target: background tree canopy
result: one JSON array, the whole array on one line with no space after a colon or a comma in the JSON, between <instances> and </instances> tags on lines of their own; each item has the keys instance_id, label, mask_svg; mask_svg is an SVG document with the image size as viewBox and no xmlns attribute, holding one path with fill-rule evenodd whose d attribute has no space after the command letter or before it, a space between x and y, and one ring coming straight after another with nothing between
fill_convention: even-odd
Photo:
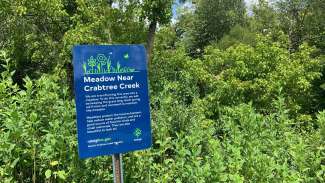
<instances>
[{"instance_id":1,"label":"background tree canopy","mask_svg":"<svg viewBox=\"0 0 325 183\"><path fill-rule=\"evenodd\" d=\"M145 44L148 52L150 87L150 100L153 135L153 147L149 150L128 153L124 155L125 182L189 183L236 182L325 182L325 92L324 63L325 27L324 22L325 0L281 0L275 1L259 0L257 4L247 8L244 0L177 0L67 0L0 0L0 182L113 182L111 157L101 157L84 160L78 160L76 129L75 105L72 84L72 46L79 44Z\"/></svg>"}]
</instances>

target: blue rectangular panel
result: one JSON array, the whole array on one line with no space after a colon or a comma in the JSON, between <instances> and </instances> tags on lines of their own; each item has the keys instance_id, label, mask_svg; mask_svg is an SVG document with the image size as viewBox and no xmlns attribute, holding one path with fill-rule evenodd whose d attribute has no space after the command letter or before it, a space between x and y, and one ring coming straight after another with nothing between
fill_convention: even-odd
<instances>
[{"instance_id":1,"label":"blue rectangular panel","mask_svg":"<svg viewBox=\"0 0 325 183\"><path fill-rule=\"evenodd\" d=\"M152 145L151 135L150 116L148 89L147 68L146 53L145 48L141 45L112 45L108 46L80 45L74 47L73 52L74 80L75 94L77 113L78 142L79 154L79 158L84 158L121 153L148 148Z\"/></svg>"}]
</instances>

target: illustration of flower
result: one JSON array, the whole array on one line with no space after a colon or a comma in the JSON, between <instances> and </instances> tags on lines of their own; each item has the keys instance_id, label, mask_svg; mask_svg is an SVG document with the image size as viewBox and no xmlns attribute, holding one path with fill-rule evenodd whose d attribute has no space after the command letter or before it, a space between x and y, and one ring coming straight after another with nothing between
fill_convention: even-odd
<instances>
[{"instance_id":1,"label":"illustration of flower","mask_svg":"<svg viewBox=\"0 0 325 183\"><path fill-rule=\"evenodd\" d=\"M100 74L101 72L101 67L105 65L106 65L107 61L107 57L103 54L98 54L97 57L98 64L97 68L99 72Z\"/></svg>"},{"instance_id":2,"label":"illustration of flower","mask_svg":"<svg viewBox=\"0 0 325 183\"><path fill-rule=\"evenodd\" d=\"M98 54L97 56L97 60L101 63L106 62L107 58L104 54Z\"/></svg>"}]
</instances>

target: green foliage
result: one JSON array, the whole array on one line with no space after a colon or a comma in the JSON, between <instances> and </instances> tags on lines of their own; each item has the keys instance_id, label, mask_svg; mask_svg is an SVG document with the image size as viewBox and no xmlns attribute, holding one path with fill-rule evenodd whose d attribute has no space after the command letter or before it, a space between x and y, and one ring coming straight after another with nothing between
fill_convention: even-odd
<instances>
[{"instance_id":1,"label":"green foliage","mask_svg":"<svg viewBox=\"0 0 325 183\"><path fill-rule=\"evenodd\" d=\"M296 120L290 118L285 91L280 92L284 97L272 98L272 110L267 114L257 113L254 109L255 104L241 104L228 107L218 101L216 106L209 93L217 90L208 88L200 92L200 86L208 84L215 85L215 79L210 79L217 73L215 62L208 59L218 58L219 62L235 60L231 70L224 70L230 77L223 81L225 85L234 77L248 79L265 72L259 65L255 65L256 69L248 73L244 72L238 63L240 57L243 62L246 56L252 56L252 52L258 56L261 61L269 54L268 60L278 54L283 58L285 51L275 45L271 46L264 42L259 42L256 48L242 45L238 47L229 48L224 56L220 50L210 48L206 55L204 64L199 60L193 61L185 54L185 49L167 50L158 50L159 56L153 58L158 62L159 58L166 58L156 65L164 66L163 62L167 62L168 66L161 68L155 68L159 77L151 76L151 82L160 79L165 81L150 85L153 93L151 98L154 145L148 150L129 153L124 156L125 178L128 182L241 182L247 181L258 182L277 182L281 181L292 182L298 181L309 182L324 182L324 168L322 164L324 156L324 112L319 114L317 120L313 120L316 126L307 131L302 132L292 127ZM74 102L69 100L66 86L58 84L60 80L59 75L46 75L35 81L25 78L24 91L12 82L12 73L6 65L5 70L1 75L0 90L0 97L5 100L0 100L0 157L0 178L6 182L20 181L55 182L108 182L112 180L111 158L102 157L85 160L78 160L77 151ZM262 64L270 64L274 62L274 68L281 64L276 58ZM304 53L292 56L299 60ZM168 43L168 40L161 40L161 43Z\"/></svg>"},{"instance_id":2,"label":"green foliage","mask_svg":"<svg viewBox=\"0 0 325 183\"><path fill-rule=\"evenodd\" d=\"M248 105L243 105L233 108L226 108L225 113L221 118L219 125L220 138L223 139L223 147L229 168L231 166L232 175L228 177L230 178L236 175L237 179L248 180L255 182L295 182L299 181L308 182L321 182L324 180L321 162L323 158L324 149L322 148L323 142L320 138L319 130L314 131L309 134L302 135L294 131L290 126L292 122L288 117L284 108L284 100L280 98L276 102L276 112L266 116L258 114Z\"/></svg>"},{"instance_id":3,"label":"green foliage","mask_svg":"<svg viewBox=\"0 0 325 183\"><path fill-rule=\"evenodd\" d=\"M0 37L0 49L6 49L16 70L14 80L22 86L23 84L23 78L27 75L32 78L36 78L40 77L42 73L51 73L57 67L64 67L66 63L71 63L71 50L74 45L79 44L101 44L124 43L141 43L145 42L146 26L144 22L139 20L141 7L138 1L132 1L132 3L119 3L120 9L110 7L106 0L95 1L89 0L79 0L75 1L67 0L57 0L49 2L42 0L35 1L29 0L13 1L1 1L0 11L1 17L0 26L3 33Z\"/></svg>"},{"instance_id":4,"label":"green foliage","mask_svg":"<svg viewBox=\"0 0 325 183\"><path fill-rule=\"evenodd\" d=\"M296 51L303 42L303 41L307 41L311 44L316 46L319 50L318 54L323 53L324 55L324 21L321 20L325 18L323 13L325 6L325 2L321 0L307 1L309 0L282 0L277 2L278 14L279 18L281 22L281 29L289 35L290 43L290 50Z\"/></svg>"},{"instance_id":5,"label":"green foliage","mask_svg":"<svg viewBox=\"0 0 325 183\"><path fill-rule=\"evenodd\" d=\"M200 0L197 4L196 9L194 13L194 21L192 30L189 34L190 38L189 45L188 44L189 53L193 56L197 55L202 53L205 46L214 41L220 40L223 36L225 34L229 32L231 28L237 24L244 24L245 20L245 10L246 12L244 1L240 0L223 1L219 0Z\"/></svg>"},{"instance_id":6,"label":"green foliage","mask_svg":"<svg viewBox=\"0 0 325 183\"><path fill-rule=\"evenodd\" d=\"M320 129L321 140L324 142L325 138L325 111L323 111L319 113L318 118L318 123L317 123Z\"/></svg>"},{"instance_id":7,"label":"green foliage","mask_svg":"<svg viewBox=\"0 0 325 183\"><path fill-rule=\"evenodd\" d=\"M127 153L123 156L125 181L130 183L145 182L167 183L209 182L325 182L325 116L323 34L323 1L286 0L278 1L284 5L280 8L269 4L263 0L253 8L253 16L246 17L243 1L197 0L192 10L183 12L176 24L164 27L170 21L172 1L141 0L98 0L56 0L52 1L38 0L20 0L16 1L2 0L0 4L0 64L0 97L0 182L113 182L111 157L100 157L79 161L77 147L75 104L64 81L69 75L64 64L71 63L71 47L81 44L144 43L149 23L159 23L152 60L149 66L152 128L153 132L153 147L147 150ZM95 55L82 65L85 72L117 72L132 71L119 64L112 66L110 59L99 55ZM291 53L292 41L298 37L297 51ZM134 136L140 135L142 130L134 130ZM123 59L129 59L129 55L125 54Z\"/></svg>"},{"instance_id":8,"label":"green foliage","mask_svg":"<svg viewBox=\"0 0 325 183\"><path fill-rule=\"evenodd\" d=\"M315 1L311 1L310 10L306 18L305 23L305 28L309 38L307 38L309 42L311 45L315 45L319 50L320 54L325 54L325 24L323 20L325 19L325 16L323 12L325 8L325 2L321 0L313 0Z\"/></svg>"},{"instance_id":9,"label":"green foliage","mask_svg":"<svg viewBox=\"0 0 325 183\"><path fill-rule=\"evenodd\" d=\"M280 47L279 43L273 43L267 38L259 38L256 47L244 45L240 45L232 47L223 52L212 47L208 48L203 61L207 66L215 79L211 85L213 92L211 96L214 100L227 105L253 101L253 105L258 109L267 113L272 109L272 102L280 94L284 95L286 100L286 104L292 114L303 113L310 113L312 109L314 98L314 91L312 85L313 81L319 79L321 75L321 66L319 60L311 58L312 49L305 45L301 46L301 51L290 55L286 49Z\"/></svg>"},{"instance_id":10,"label":"green foliage","mask_svg":"<svg viewBox=\"0 0 325 183\"><path fill-rule=\"evenodd\" d=\"M57 53L59 52L61 44L60 41L69 23L67 17L68 15L65 11L61 0L55 0L50 2L42 0L40 1L18 0L20 1L1 1L5 5L0 8L2 13L0 26L2 27L3 36L0 37L0 49L6 48L9 52L11 59L12 65L14 65L17 71L15 74L15 81L20 83L21 79L27 74L33 77L41 73L50 71L56 65L57 59Z\"/></svg>"},{"instance_id":11,"label":"green foliage","mask_svg":"<svg viewBox=\"0 0 325 183\"><path fill-rule=\"evenodd\" d=\"M0 100L0 139L0 165L0 179L6 182L20 181L53 182L87 182L94 181L113 180L110 174L111 168L109 165L111 160L108 158L102 158L96 161L92 160L82 161L78 159L77 149L74 102L69 100L67 88L59 85L61 79L57 76L42 76L38 81L33 81L28 78L24 78L24 83L25 90L19 89L17 85L13 84L11 77L13 73L6 71L1 74L0 91L0 98L5 100ZM93 172L94 167L99 167L108 164L105 169Z\"/></svg>"},{"instance_id":12,"label":"green foliage","mask_svg":"<svg viewBox=\"0 0 325 183\"><path fill-rule=\"evenodd\" d=\"M142 17L146 18L150 21L155 22L162 24L166 24L169 23L172 15L171 10L172 5L173 1L171 0L143 0L142 5Z\"/></svg>"},{"instance_id":13,"label":"green foliage","mask_svg":"<svg viewBox=\"0 0 325 183\"><path fill-rule=\"evenodd\" d=\"M269 5L268 1L264 0L259 0L259 3L253 7L253 11L254 15L250 23L252 24L253 29L259 32L260 33L266 33L264 32L270 33L275 32L280 29L279 28L280 23L277 15L276 12L273 7Z\"/></svg>"},{"instance_id":14,"label":"green foliage","mask_svg":"<svg viewBox=\"0 0 325 183\"><path fill-rule=\"evenodd\" d=\"M223 38L219 41L216 44L217 47L221 49L226 49L234 45L238 45L240 43L249 45L254 46L255 44L256 34L253 32L239 25L237 25L233 27L227 35L223 36Z\"/></svg>"}]
</instances>

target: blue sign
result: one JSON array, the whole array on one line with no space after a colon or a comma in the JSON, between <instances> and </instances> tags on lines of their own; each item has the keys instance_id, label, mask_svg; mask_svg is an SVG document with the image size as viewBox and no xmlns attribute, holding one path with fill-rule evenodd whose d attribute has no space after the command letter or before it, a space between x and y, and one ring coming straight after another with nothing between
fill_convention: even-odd
<instances>
[{"instance_id":1,"label":"blue sign","mask_svg":"<svg viewBox=\"0 0 325 183\"><path fill-rule=\"evenodd\" d=\"M152 145L151 136L150 116L148 88L146 52L142 45L121 45L101 46L81 45L74 47L73 52L74 80L75 94L77 113L78 142L79 154L79 158L84 158L121 153L148 148Z\"/></svg>"}]
</instances>

